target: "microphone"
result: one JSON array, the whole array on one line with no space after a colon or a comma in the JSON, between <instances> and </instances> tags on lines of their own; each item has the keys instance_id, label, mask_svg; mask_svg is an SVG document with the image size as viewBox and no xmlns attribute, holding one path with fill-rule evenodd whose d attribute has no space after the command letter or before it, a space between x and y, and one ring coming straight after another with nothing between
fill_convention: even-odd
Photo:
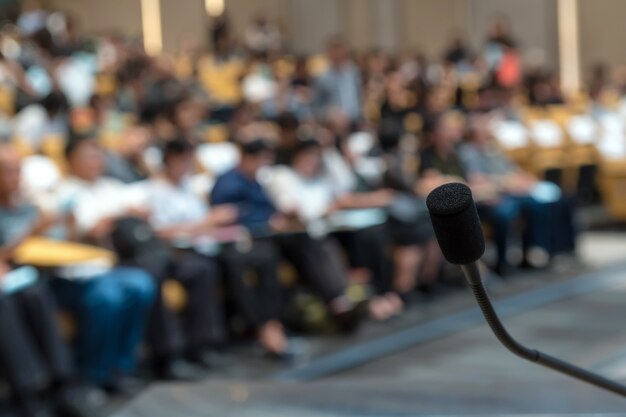
<instances>
[{"instance_id":1,"label":"microphone","mask_svg":"<svg viewBox=\"0 0 626 417\"><path fill-rule=\"evenodd\" d=\"M471 191L466 185L459 183L448 183L437 188L428 195L426 203L437 240L444 256L450 263L460 265L484 317L496 337L507 349L517 356L622 396L626 398L626 386L542 352L525 346L515 340L508 332L500 320L483 285L479 269L478 262L484 253L485 245L482 228Z\"/></svg>"}]
</instances>

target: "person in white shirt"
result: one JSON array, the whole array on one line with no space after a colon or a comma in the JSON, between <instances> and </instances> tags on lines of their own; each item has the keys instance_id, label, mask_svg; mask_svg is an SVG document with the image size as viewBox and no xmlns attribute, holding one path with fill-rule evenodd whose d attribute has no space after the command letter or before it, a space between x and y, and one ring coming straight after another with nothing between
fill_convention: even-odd
<instances>
[{"instance_id":1,"label":"person in white shirt","mask_svg":"<svg viewBox=\"0 0 626 417\"><path fill-rule=\"evenodd\" d=\"M112 268L99 265L98 269L90 268L90 273L73 276L65 276L64 271L50 271L56 278L48 281L61 307L75 315L77 327L75 342L75 361L81 378L117 393L131 391L137 384L130 377L136 368L136 350L141 340L147 319L148 312L154 298L154 282L145 272L135 268ZM15 241L31 235L45 233L54 219L42 216L34 207L19 203L19 184L21 180L20 160L16 150L6 146L0 153L5 171L2 178L11 185L5 189L5 201L12 203L5 208L2 216L9 227L0 228L13 236L5 236L9 256L16 245ZM11 165L11 173L5 170Z\"/></svg>"},{"instance_id":2,"label":"person in white shirt","mask_svg":"<svg viewBox=\"0 0 626 417\"><path fill-rule=\"evenodd\" d=\"M103 176L106 167L104 153L96 141L88 135L77 135L70 140L65 151L70 174L58 193L62 209L70 212L74 226L69 233L79 240L109 246L114 240L113 235L120 232L120 222L130 219L146 221L149 217L145 190L138 185L127 185L118 180ZM147 251L141 251L137 258L127 259L127 254L119 252L120 263L132 268L147 271L156 284L157 294L150 306L151 311L147 335L152 355L154 370L157 376L167 379L184 379L188 380L200 378L204 373L201 369L182 358L187 346L196 346L206 342L205 333L193 339L193 343L188 345L188 341L183 339L174 314L165 307L161 291L163 281L172 276L188 281L186 286L196 285L199 295L211 293L210 282L204 279L204 275L207 271L203 265L188 264L180 270L173 269L168 247L164 245ZM199 328L205 324L202 320L197 320ZM194 311L193 320L198 318Z\"/></svg>"},{"instance_id":3,"label":"person in white shirt","mask_svg":"<svg viewBox=\"0 0 626 417\"><path fill-rule=\"evenodd\" d=\"M186 245L197 252L207 250L200 243L219 227L226 226L232 232L231 241L226 240L227 248L220 255L220 260L224 264L234 301L251 326L255 326L260 344L268 353L278 356L291 355L290 346L278 317L271 314L269 319L263 320L264 314L259 306L280 305L280 290L277 279L275 256L264 256L272 253L263 246L253 245L250 251L236 250L242 236L245 240L249 234L244 227L230 226L237 222L239 213L235 205L225 204L209 208L207 203L191 191L187 180L194 165L194 147L184 139L167 142L163 154L163 175L150 181L148 189L148 199L151 210L150 223L162 237L176 243ZM246 282L245 270L255 270L260 283L259 288L251 288ZM213 258L194 254L187 250L184 262L215 262ZM221 303L215 297L210 300L214 303L213 309L221 308ZM198 301L208 304L206 297L202 296Z\"/></svg>"},{"instance_id":4,"label":"person in white shirt","mask_svg":"<svg viewBox=\"0 0 626 417\"><path fill-rule=\"evenodd\" d=\"M332 225L328 231L332 234L321 240L322 246L326 248L326 256L330 257L329 265L341 265L339 258L339 249L336 244L338 239L347 253L348 262L352 268L350 274L354 281L375 281L377 287L384 288L388 286L377 281L388 279L389 274L386 267L387 261L385 254L387 243L385 228L386 214L378 209L388 201L387 192L355 193L346 186L347 181L336 180L335 173L328 172L326 163L330 161L342 162L340 154L332 154L315 139L305 139L299 141L292 150L292 160L290 166L279 166L274 169L266 187L278 210L294 215L307 226L310 231L315 231L315 225L320 222L328 222L337 226L339 230L334 230ZM374 297L370 302L370 314L377 319L386 319L400 312L403 303L395 294L388 292L380 297ZM331 220L338 214L343 214L345 224ZM349 167L342 166L339 170L350 174ZM336 273L348 274L346 270ZM360 220L355 222L349 218Z\"/></svg>"},{"instance_id":5,"label":"person in white shirt","mask_svg":"<svg viewBox=\"0 0 626 417\"><path fill-rule=\"evenodd\" d=\"M190 189L188 180L194 165L194 148L186 139L180 138L167 143L163 151L163 171L161 175L148 181L146 185L147 206L149 211L149 222L159 237L170 244L173 248L170 252L170 261L165 270L168 274L162 277L177 279L187 289L187 304L184 312L185 324L183 331L184 337L182 351L190 361L210 368L217 356L215 350L226 341L226 330L223 306L221 296L221 270L217 257L218 247L211 238L210 233L214 227L235 222L237 214L233 207L226 206L210 211L207 204ZM169 326L175 325L174 315L158 302L160 321ZM148 259L138 259L138 264L150 269L152 264ZM161 357L156 360L162 362L168 359ZM181 352L162 352L171 355Z\"/></svg>"}]
</instances>

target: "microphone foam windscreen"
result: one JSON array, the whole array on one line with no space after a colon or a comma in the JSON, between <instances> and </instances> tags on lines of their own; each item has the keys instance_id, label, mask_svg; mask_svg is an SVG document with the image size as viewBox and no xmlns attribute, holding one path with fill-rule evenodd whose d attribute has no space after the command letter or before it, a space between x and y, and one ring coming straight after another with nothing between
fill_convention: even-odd
<instances>
[{"instance_id":1,"label":"microphone foam windscreen","mask_svg":"<svg viewBox=\"0 0 626 417\"><path fill-rule=\"evenodd\" d=\"M448 261L454 264L463 265L472 263L480 259L486 249L481 225L471 191L466 185L459 183L450 183L441 186L432 191L427 198L426 202L436 236L443 254Z\"/></svg>"}]
</instances>

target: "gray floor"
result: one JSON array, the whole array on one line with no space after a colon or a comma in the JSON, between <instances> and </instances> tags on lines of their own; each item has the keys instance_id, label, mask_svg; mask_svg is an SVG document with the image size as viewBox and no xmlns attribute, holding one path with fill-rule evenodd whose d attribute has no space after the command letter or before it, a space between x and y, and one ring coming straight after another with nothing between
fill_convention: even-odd
<instances>
[{"instance_id":1,"label":"gray floor","mask_svg":"<svg viewBox=\"0 0 626 417\"><path fill-rule=\"evenodd\" d=\"M310 362L291 367L268 365L259 359L243 358L240 365L198 384L156 384L118 413L114 417L165 416L187 417L212 416L298 417L365 416L550 416L564 415L626 416L626 400L520 360L501 348L483 322L474 320L472 298L462 292L430 305L419 306L400 320L386 324L370 324L361 334L349 339L320 338L311 340L312 358ZM581 258L587 266L558 265L555 274L539 274L505 283L493 282L491 291L499 300L499 309L505 314L507 327L517 338L531 346L610 376L626 381L626 330L623 325L626 311L626 233L595 232L584 235L581 244ZM356 352L370 359L328 372L318 372L304 383L294 371L300 369L318 369L326 363L347 357L345 352ZM423 337L426 331L435 332L433 337ZM388 350L379 350L382 343Z\"/></svg>"}]
</instances>

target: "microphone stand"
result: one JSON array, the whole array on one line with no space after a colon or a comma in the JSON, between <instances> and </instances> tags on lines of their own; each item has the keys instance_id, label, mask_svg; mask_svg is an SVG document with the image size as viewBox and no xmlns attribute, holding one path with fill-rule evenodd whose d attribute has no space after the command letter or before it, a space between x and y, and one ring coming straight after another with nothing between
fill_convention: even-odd
<instances>
[{"instance_id":1,"label":"microphone stand","mask_svg":"<svg viewBox=\"0 0 626 417\"><path fill-rule=\"evenodd\" d=\"M497 338L509 351L518 356L531 362L536 363L585 382L612 392L626 398L626 386L579 367L534 349L529 348L519 343L509 334L500 320L494 308L483 284L478 266L476 262L470 264L461 266L464 273L483 315L491 329Z\"/></svg>"}]
</instances>

